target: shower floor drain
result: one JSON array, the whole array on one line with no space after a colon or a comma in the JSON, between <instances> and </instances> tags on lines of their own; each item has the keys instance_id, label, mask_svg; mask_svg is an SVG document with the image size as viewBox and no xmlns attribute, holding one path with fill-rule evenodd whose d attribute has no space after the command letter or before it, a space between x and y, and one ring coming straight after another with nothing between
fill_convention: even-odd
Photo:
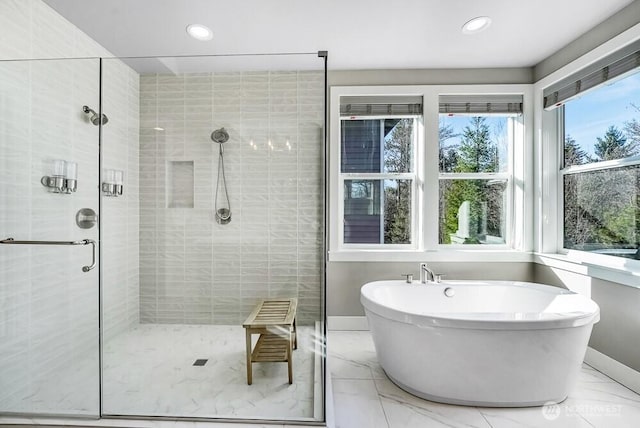
<instances>
[{"instance_id":1,"label":"shower floor drain","mask_svg":"<svg viewBox=\"0 0 640 428\"><path fill-rule=\"evenodd\" d=\"M196 359L194 363L193 362L193 366L203 366L207 363L208 359Z\"/></svg>"}]
</instances>

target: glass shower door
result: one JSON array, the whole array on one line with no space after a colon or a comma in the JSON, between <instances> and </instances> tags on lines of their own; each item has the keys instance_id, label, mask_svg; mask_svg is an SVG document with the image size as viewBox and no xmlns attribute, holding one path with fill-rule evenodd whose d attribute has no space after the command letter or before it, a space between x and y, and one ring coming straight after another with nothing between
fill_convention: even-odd
<instances>
[{"instance_id":1,"label":"glass shower door","mask_svg":"<svg viewBox=\"0 0 640 428\"><path fill-rule=\"evenodd\" d=\"M99 127L93 123L91 110L99 110L99 59L94 59L56 60L0 61L0 248L0 414L38 415L99 416L99 276L97 267L99 231L90 210L98 213Z\"/></svg>"}]
</instances>

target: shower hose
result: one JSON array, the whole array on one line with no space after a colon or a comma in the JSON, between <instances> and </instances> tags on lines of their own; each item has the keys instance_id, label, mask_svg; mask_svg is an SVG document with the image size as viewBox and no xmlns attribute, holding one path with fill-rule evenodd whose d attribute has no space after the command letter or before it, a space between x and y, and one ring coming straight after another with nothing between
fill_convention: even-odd
<instances>
[{"instance_id":1,"label":"shower hose","mask_svg":"<svg viewBox=\"0 0 640 428\"><path fill-rule=\"evenodd\" d=\"M224 162L223 147L221 143L219 147L218 169L218 173L216 186L215 203L215 215L220 221L225 222L229 220L231 216L231 209L226 180L224 166ZM218 194L221 183L223 185L227 207L226 211L225 208L218 209ZM220 179L222 174L222 180Z\"/></svg>"}]
</instances>

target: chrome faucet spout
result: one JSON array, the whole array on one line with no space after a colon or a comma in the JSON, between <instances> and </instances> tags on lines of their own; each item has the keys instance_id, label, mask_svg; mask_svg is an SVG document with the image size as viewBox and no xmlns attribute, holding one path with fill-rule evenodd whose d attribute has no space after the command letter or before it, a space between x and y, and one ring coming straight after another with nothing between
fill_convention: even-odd
<instances>
[{"instance_id":1,"label":"chrome faucet spout","mask_svg":"<svg viewBox=\"0 0 640 428\"><path fill-rule=\"evenodd\" d=\"M421 263L420 266L420 282L426 285L427 281L435 282L435 275L433 271L428 267L426 263Z\"/></svg>"}]
</instances>

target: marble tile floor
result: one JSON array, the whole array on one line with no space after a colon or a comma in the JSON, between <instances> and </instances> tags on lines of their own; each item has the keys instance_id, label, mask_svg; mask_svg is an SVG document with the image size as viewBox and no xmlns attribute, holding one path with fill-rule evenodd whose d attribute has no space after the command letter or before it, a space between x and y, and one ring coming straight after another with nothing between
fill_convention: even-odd
<instances>
[{"instance_id":1,"label":"marble tile floor","mask_svg":"<svg viewBox=\"0 0 640 428\"><path fill-rule=\"evenodd\" d=\"M336 428L423 428L440 427L495 428L544 427L625 428L640 427L640 396L587 365L583 365L576 388L569 398L555 408L536 408L483 408L449 405L432 402L418 398L403 391L388 379L377 361L372 339L369 331L329 331L327 344L328 354L328 366L331 371Z\"/></svg>"},{"instance_id":2,"label":"marble tile floor","mask_svg":"<svg viewBox=\"0 0 640 428\"><path fill-rule=\"evenodd\" d=\"M240 326L143 324L117 337L105 344L103 356L103 415L169 416L291 420L314 420L315 328L302 326L298 328L298 349L294 351L293 367L294 371L293 384L289 386L286 363L253 363L253 385L246 384L245 345L245 330ZM37 402L38 408L23 409L45 413L58 412L62 409L81 409L86 406L86 398L90 393L82 390L92 387L95 383L81 387L82 382L67 381L95 375L75 366L74 373L58 373L59 382L48 382L46 386L25 397L26 405ZM195 359L209 359L203 367L193 366ZM20 410L19 402L14 409ZM78 411L67 414L87 412Z\"/></svg>"},{"instance_id":3,"label":"marble tile floor","mask_svg":"<svg viewBox=\"0 0 640 428\"><path fill-rule=\"evenodd\" d=\"M253 363L253 385L246 385L245 332L241 326L173 325L141 324L138 328L113 340L104 348L104 382L103 414L203 417L281 419L285 414L289 419L313 418L314 396L314 328L300 326L298 347L293 356L294 384L288 385L287 363ZM205 366L197 367L192 365L195 359L209 359ZM259 336L254 335L254 344Z\"/></svg>"}]
</instances>

